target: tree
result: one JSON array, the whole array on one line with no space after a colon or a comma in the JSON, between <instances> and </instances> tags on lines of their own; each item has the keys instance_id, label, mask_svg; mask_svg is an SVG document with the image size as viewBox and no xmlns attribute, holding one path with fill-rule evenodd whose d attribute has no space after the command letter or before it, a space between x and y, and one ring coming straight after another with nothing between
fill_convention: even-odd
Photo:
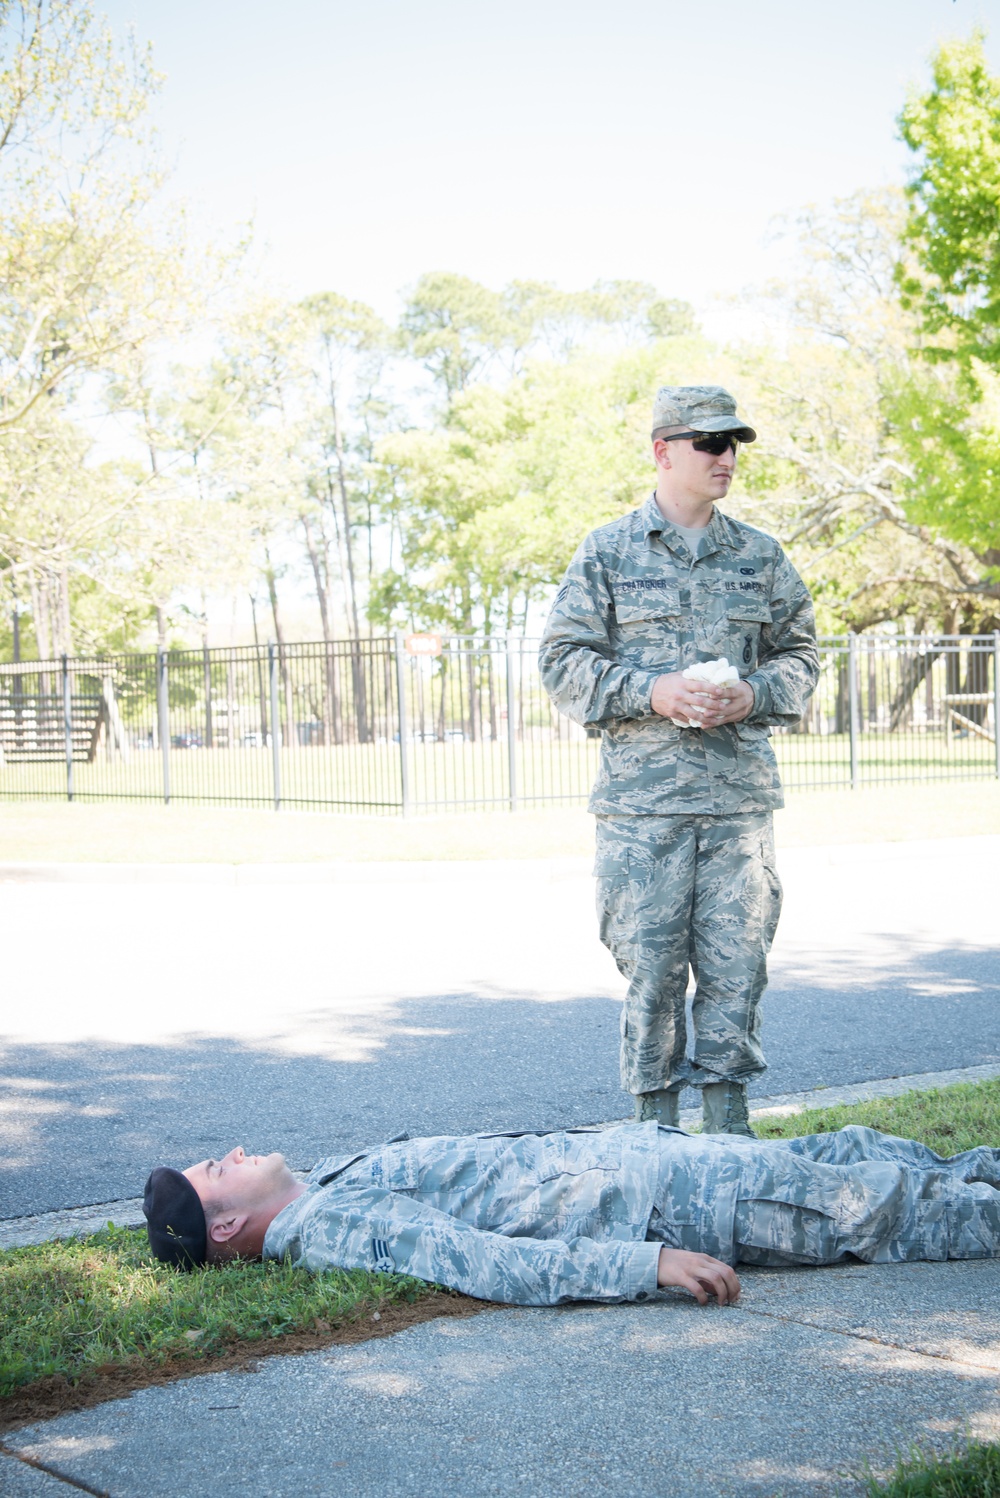
<instances>
[{"instance_id":1,"label":"tree","mask_svg":"<svg viewBox=\"0 0 1000 1498\"><path fill-rule=\"evenodd\" d=\"M176 242L155 238L149 208L163 180L140 128L157 82L148 54L116 43L108 28L96 21L89 5L71 0L8 0L0 10L0 261L0 431L19 423L42 398L67 382L94 373L105 374L118 356L152 336L161 336L174 314L178 281Z\"/></svg>"},{"instance_id":2,"label":"tree","mask_svg":"<svg viewBox=\"0 0 1000 1498\"><path fill-rule=\"evenodd\" d=\"M907 189L909 209L904 235L916 261L897 272L903 305L917 312L926 339L919 351L931 368L914 379L900 397L899 430L914 472L910 513L974 554L990 570L977 586L986 597L1000 597L1000 502L997 483L1000 469L1000 80L987 69L983 33L977 28L968 39L943 43L933 56L931 89L912 92L900 117L901 134L916 156L915 173Z\"/></svg>"},{"instance_id":3,"label":"tree","mask_svg":"<svg viewBox=\"0 0 1000 1498\"><path fill-rule=\"evenodd\" d=\"M394 560L377 578L371 611L377 622L438 626L461 634L527 627L531 607L556 584L584 533L637 503L651 478L648 419L651 394L658 384L679 382L693 366L719 378L726 363L698 339L677 337L625 352L579 351L567 360L536 359L502 387L480 382L455 400L443 425L389 436L377 447L382 503L397 536Z\"/></svg>"},{"instance_id":4,"label":"tree","mask_svg":"<svg viewBox=\"0 0 1000 1498\"><path fill-rule=\"evenodd\" d=\"M87 4L71 0L8 0L0 5L0 553L7 589L32 597L38 649L72 649L72 599L86 599L91 642L105 626L120 637L122 619L135 619L133 591L115 591L127 579L120 555L129 509L149 499L158 474L136 472L133 464L95 464L78 412L130 413L122 382L153 344L180 331L192 307L183 235L155 205L163 180L144 121L157 81L148 54L129 41L120 46ZM105 611L93 605L103 590L111 606Z\"/></svg>"},{"instance_id":5,"label":"tree","mask_svg":"<svg viewBox=\"0 0 1000 1498\"><path fill-rule=\"evenodd\" d=\"M1000 79L989 73L984 52L984 34L977 28L968 39L941 43L932 58L932 87L927 92L912 91L899 119L902 137L916 156L915 172L907 188L909 212L904 236L916 255L917 267L900 267L899 281L905 306L916 309L929 336L944 335L925 350L937 359L977 360L993 368L1000 367Z\"/></svg>"},{"instance_id":6,"label":"tree","mask_svg":"<svg viewBox=\"0 0 1000 1498\"><path fill-rule=\"evenodd\" d=\"M967 538L948 530L927 494L927 441L936 452L945 418L958 421L964 410L951 373L929 369L920 357L919 326L897 295L898 266L905 263L904 206L899 193L858 194L823 214L811 209L799 219L804 265L793 283L780 291L791 329L784 350L746 348L739 355L745 386L761 435L740 464L746 489L745 517L783 538L815 593L823 627L863 629L893 620L908 620L920 627L991 627L997 592ZM917 408L928 414L931 390L939 397L932 426L914 427Z\"/></svg>"},{"instance_id":7,"label":"tree","mask_svg":"<svg viewBox=\"0 0 1000 1498\"><path fill-rule=\"evenodd\" d=\"M356 641L361 637L360 569L355 553L356 509L364 502L367 539L369 586L373 562L372 534L374 515L369 485L357 459L371 458L370 423L374 415L375 390L391 347L390 331L368 306L328 292L309 297L300 305L312 374L313 438L317 449L309 492L314 505L302 507L301 518L325 628L329 628L330 547L326 527L331 521L344 582L348 628ZM362 420L362 443L353 449L345 434L345 421L353 396Z\"/></svg>"}]
</instances>

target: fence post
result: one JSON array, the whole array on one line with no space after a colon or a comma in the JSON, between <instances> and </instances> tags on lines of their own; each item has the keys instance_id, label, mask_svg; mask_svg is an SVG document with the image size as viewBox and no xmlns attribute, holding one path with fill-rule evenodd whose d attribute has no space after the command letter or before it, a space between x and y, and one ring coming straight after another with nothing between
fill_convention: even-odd
<instances>
[{"instance_id":1,"label":"fence post","mask_svg":"<svg viewBox=\"0 0 1000 1498\"><path fill-rule=\"evenodd\" d=\"M281 730L278 694L278 661L275 646L272 641L268 646L268 658L269 670L272 756L274 803L275 810L279 810L281 805Z\"/></svg>"},{"instance_id":2,"label":"fence post","mask_svg":"<svg viewBox=\"0 0 1000 1498\"><path fill-rule=\"evenodd\" d=\"M163 794L165 804L169 804L171 796L169 752L170 747L169 697L167 656L165 651L157 650L157 724L161 750L163 781Z\"/></svg>"},{"instance_id":3,"label":"fence post","mask_svg":"<svg viewBox=\"0 0 1000 1498\"><path fill-rule=\"evenodd\" d=\"M67 783L67 798L71 803L74 798L73 773L72 703L67 654L61 656L62 666L63 707L65 748Z\"/></svg>"},{"instance_id":4,"label":"fence post","mask_svg":"<svg viewBox=\"0 0 1000 1498\"><path fill-rule=\"evenodd\" d=\"M856 790L858 783L858 738L859 724L857 635L853 630L848 633L849 709L850 767L851 788Z\"/></svg>"},{"instance_id":5,"label":"fence post","mask_svg":"<svg viewBox=\"0 0 1000 1498\"><path fill-rule=\"evenodd\" d=\"M993 637L994 734L995 766L996 779L1000 780L1000 630L994 630Z\"/></svg>"},{"instance_id":6,"label":"fence post","mask_svg":"<svg viewBox=\"0 0 1000 1498\"><path fill-rule=\"evenodd\" d=\"M517 747L517 695L515 685L515 655L512 639L508 634L506 644L506 674L507 725L509 791L509 803L511 811L517 811L519 802L519 792L516 755Z\"/></svg>"},{"instance_id":7,"label":"fence post","mask_svg":"<svg viewBox=\"0 0 1000 1498\"><path fill-rule=\"evenodd\" d=\"M394 631L394 644L396 671L401 779L401 810L404 817L408 815L411 808L411 792L407 749L408 731L408 719L406 699L405 658L405 651L402 632Z\"/></svg>"}]
</instances>

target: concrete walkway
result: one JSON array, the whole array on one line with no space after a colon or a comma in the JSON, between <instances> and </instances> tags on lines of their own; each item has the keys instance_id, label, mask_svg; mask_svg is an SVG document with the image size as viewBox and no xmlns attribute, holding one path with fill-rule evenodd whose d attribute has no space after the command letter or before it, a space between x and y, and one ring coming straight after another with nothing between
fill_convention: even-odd
<instances>
[{"instance_id":1,"label":"concrete walkway","mask_svg":"<svg viewBox=\"0 0 1000 1498\"><path fill-rule=\"evenodd\" d=\"M219 1486L233 1498L335 1498L426 1498L437 1494L468 1498L579 1498L579 1494L695 1498L859 1494L864 1465L883 1471L915 1441L944 1447L954 1435L1000 1440L1000 1261L745 1272L741 1304L721 1311L667 1294L641 1306L487 1311L467 1321L437 1320L379 1341L262 1362L257 1372L205 1375L7 1435L0 1463L0 1491L9 1498L69 1495L68 1481L117 1498L197 1498ZM20 1457L44 1464L47 1474L26 1467Z\"/></svg>"},{"instance_id":2,"label":"concrete walkway","mask_svg":"<svg viewBox=\"0 0 1000 1498\"><path fill-rule=\"evenodd\" d=\"M19 940L8 945L6 992L20 997L8 1010L0 1104L5 1241L25 1241L118 1214L134 1221L134 1194L150 1163L194 1158L240 1139L251 1148L281 1148L294 1163L396 1133L562 1125L621 1116L613 1053L620 980L594 937L590 880L582 863L395 867L237 875L3 870L0 909ZM470 1320L432 1322L376 1342L263 1362L253 1374L203 1375L5 1436L0 1461L0 1495L46 1498L81 1490L124 1498L197 1498L221 1484L232 1498L306 1495L648 1495L653 1498L859 1493L862 1465L883 1468L914 1441L944 1445L961 1433L1000 1440L1000 1261L746 1273L739 1307L707 1310L670 1293L640 1306L486 1311ZM755 1106L782 1109L995 1074L1000 1063L1000 941L995 914L1000 838L797 851L782 859L787 898L764 1026L773 1069L755 1087Z\"/></svg>"}]
</instances>

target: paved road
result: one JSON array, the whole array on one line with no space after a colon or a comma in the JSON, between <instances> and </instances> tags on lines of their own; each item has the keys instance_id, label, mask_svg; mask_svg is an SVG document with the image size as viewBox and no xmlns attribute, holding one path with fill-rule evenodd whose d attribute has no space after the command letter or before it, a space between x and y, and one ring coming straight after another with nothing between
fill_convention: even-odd
<instances>
[{"instance_id":1,"label":"paved road","mask_svg":"<svg viewBox=\"0 0 1000 1498\"><path fill-rule=\"evenodd\" d=\"M282 1149L293 1164L394 1134L563 1125L624 1116L616 1063L619 976L594 935L592 882L583 862L398 865L279 872L249 884L224 884L209 870L137 878L124 869L110 882L0 882L4 978L0 1046L0 1218L134 1196L152 1163L211 1155L239 1140L252 1150ZM758 1096L1000 1060L1000 924L997 909L1000 837L788 852L782 860L786 905L773 960L764 1031L771 1067L753 1090Z\"/></svg>"}]
</instances>

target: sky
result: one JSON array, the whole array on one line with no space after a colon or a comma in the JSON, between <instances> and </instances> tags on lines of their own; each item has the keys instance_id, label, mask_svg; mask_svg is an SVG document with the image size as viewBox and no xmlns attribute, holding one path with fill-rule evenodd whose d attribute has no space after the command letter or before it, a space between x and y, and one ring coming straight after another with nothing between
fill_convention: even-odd
<instances>
[{"instance_id":1,"label":"sky","mask_svg":"<svg viewBox=\"0 0 1000 1498\"><path fill-rule=\"evenodd\" d=\"M984 26L991 66L1000 71L1000 0L658 0L507 0L503 6L460 0L302 0L284 7L255 0L97 0L115 28L133 25L166 76L156 113L176 192L190 203L195 223L223 238L252 218L269 281L296 296L327 289L368 302L387 319L397 316L405 289L427 270L454 270L498 288L514 278L549 280L568 291L613 278L641 279L696 305L710 330L727 316L725 300L779 272L790 250L773 232L775 219L858 190L903 182L909 161L894 124L909 86L929 80L928 59L937 40Z\"/></svg>"}]
</instances>

